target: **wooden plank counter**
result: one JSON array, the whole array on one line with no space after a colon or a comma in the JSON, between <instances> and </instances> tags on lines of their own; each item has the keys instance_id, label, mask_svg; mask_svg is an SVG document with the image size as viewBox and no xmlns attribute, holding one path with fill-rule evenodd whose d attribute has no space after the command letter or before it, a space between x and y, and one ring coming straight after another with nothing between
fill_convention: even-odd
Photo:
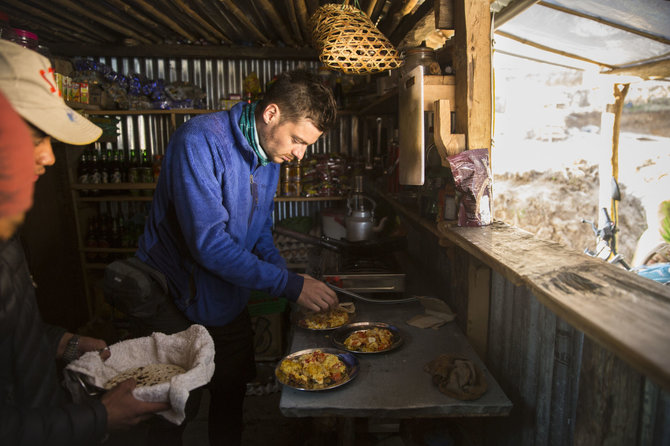
<instances>
[{"instance_id":1,"label":"wooden plank counter","mask_svg":"<svg viewBox=\"0 0 670 446\"><path fill-rule=\"evenodd\" d=\"M361 367L358 376L350 382L338 388L315 392L304 392L283 386L280 404L282 415L298 417L319 416L404 418L459 416L496 416L507 415L513 405L453 321L437 329L422 329L406 324L406 320L424 311L419 302L388 304L383 304L354 301L356 306L356 321L370 321L391 323L400 329L405 342L396 350L379 354L357 354ZM441 354L458 354L468 357L484 371L489 388L482 397L473 401L461 401L444 395L432 382L430 374L423 370L424 365ZM311 331L296 327L292 331L289 349L290 353L310 348L334 346L330 338L330 331Z\"/></svg>"},{"instance_id":2,"label":"wooden plank counter","mask_svg":"<svg viewBox=\"0 0 670 446\"><path fill-rule=\"evenodd\" d=\"M453 243L503 275L514 284L528 287L541 302L566 321L618 356L665 389L670 390L670 288L600 260L568 249L557 243L538 239L531 234L498 221L489 226L474 228L439 226L439 233L444 240L440 244Z\"/></svg>"}]
</instances>

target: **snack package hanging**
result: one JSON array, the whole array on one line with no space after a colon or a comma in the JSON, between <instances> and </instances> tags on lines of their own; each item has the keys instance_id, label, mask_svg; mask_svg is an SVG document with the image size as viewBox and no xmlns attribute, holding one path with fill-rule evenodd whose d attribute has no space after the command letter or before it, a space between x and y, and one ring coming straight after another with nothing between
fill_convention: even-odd
<instances>
[{"instance_id":1,"label":"snack package hanging","mask_svg":"<svg viewBox=\"0 0 670 446\"><path fill-rule=\"evenodd\" d=\"M483 226L491 223L491 196L492 182L487 149L476 149L465 151L447 158L450 164L455 183L456 189L462 193L458 212L458 226Z\"/></svg>"}]
</instances>

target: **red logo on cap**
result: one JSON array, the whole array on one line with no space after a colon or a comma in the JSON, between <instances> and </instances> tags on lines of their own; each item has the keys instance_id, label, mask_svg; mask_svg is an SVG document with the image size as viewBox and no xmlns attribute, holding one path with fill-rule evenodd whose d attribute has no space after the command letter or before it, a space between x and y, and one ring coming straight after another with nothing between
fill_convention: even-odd
<instances>
[{"instance_id":1,"label":"red logo on cap","mask_svg":"<svg viewBox=\"0 0 670 446\"><path fill-rule=\"evenodd\" d=\"M51 93L55 93L57 90L52 82L54 70L53 67L49 67L48 72L50 75L48 79L47 75L47 71L46 71L42 69L40 70L40 74L47 83L49 85L49 89ZM59 90L58 93L59 97L61 96L61 92Z\"/></svg>"}]
</instances>

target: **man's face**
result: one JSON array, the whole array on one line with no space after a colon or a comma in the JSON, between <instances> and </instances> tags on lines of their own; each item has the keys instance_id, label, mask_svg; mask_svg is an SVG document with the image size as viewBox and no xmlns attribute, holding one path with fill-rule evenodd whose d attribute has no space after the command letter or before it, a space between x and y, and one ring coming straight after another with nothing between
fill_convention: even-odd
<instances>
[{"instance_id":1,"label":"man's face","mask_svg":"<svg viewBox=\"0 0 670 446\"><path fill-rule=\"evenodd\" d=\"M275 104L270 104L263 113L257 129L259 134L260 143L269 160L276 163L281 163L285 161L290 161L295 158L302 159L308 146L316 142L323 132L316 128L312 122L306 119L301 119L295 122L285 120L281 122L279 110Z\"/></svg>"},{"instance_id":2,"label":"man's face","mask_svg":"<svg viewBox=\"0 0 670 446\"><path fill-rule=\"evenodd\" d=\"M51 137L45 134L31 125L29 125L34 147L34 157L35 165L34 163L35 182L39 176L45 173L46 166L52 166L55 162L55 155L54 155L51 143Z\"/></svg>"}]
</instances>

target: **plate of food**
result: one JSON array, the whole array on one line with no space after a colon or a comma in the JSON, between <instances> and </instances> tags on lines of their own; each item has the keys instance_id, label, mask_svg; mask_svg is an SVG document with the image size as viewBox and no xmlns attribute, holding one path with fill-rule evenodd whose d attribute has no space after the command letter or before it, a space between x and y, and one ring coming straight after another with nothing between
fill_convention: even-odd
<instances>
[{"instance_id":1,"label":"plate of food","mask_svg":"<svg viewBox=\"0 0 670 446\"><path fill-rule=\"evenodd\" d=\"M349 382L357 376L359 369L358 359L352 353L332 348L311 348L289 354L280 361L275 370L275 374L279 382L284 385L298 390L309 391L321 391L339 387Z\"/></svg>"},{"instance_id":2,"label":"plate of food","mask_svg":"<svg viewBox=\"0 0 670 446\"><path fill-rule=\"evenodd\" d=\"M355 310L353 303L340 303L337 307L321 312L309 312L302 310L295 313L295 321L296 325L309 330L332 330L336 328L341 327L353 321Z\"/></svg>"},{"instance_id":3,"label":"plate of food","mask_svg":"<svg viewBox=\"0 0 670 446\"><path fill-rule=\"evenodd\" d=\"M397 327L390 324L379 322L360 322L349 324L336 330L333 334L332 339L335 345L340 348L347 351L357 353L379 353L391 351L401 345L403 341L401 334Z\"/></svg>"}]
</instances>

